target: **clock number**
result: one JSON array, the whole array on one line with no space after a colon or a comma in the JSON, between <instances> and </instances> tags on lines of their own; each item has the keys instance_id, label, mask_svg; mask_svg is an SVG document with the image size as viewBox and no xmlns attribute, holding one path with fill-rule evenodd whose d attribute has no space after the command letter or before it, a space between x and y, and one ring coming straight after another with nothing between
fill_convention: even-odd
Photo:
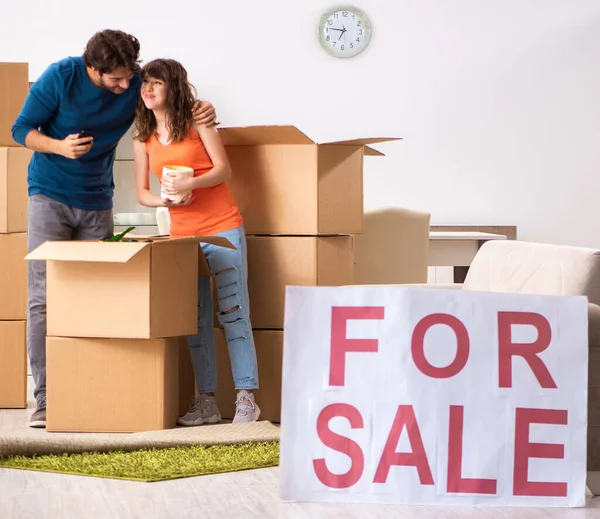
<instances>
[{"instance_id":1,"label":"clock number","mask_svg":"<svg viewBox=\"0 0 600 519\"><path fill-rule=\"evenodd\" d=\"M343 14L343 17L348 17L348 13L349 12L345 11L341 14Z\"/></svg>"},{"instance_id":2,"label":"clock number","mask_svg":"<svg viewBox=\"0 0 600 519\"><path fill-rule=\"evenodd\" d=\"M359 42L360 42L360 38L357 37L356 41Z\"/></svg>"},{"instance_id":3,"label":"clock number","mask_svg":"<svg viewBox=\"0 0 600 519\"><path fill-rule=\"evenodd\" d=\"M338 13L334 13L334 15L333 15L335 19L338 19L339 16Z\"/></svg>"},{"instance_id":4,"label":"clock number","mask_svg":"<svg viewBox=\"0 0 600 519\"><path fill-rule=\"evenodd\" d=\"M359 29L358 34L361 35L363 34L363 30L361 29Z\"/></svg>"},{"instance_id":5,"label":"clock number","mask_svg":"<svg viewBox=\"0 0 600 519\"><path fill-rule=\"evenodd\" d=\"M328 19L327 22L328 25L332 25L333 22L331 22L333 21Z\"/></svg>"},{"instance_id":6,"label":"clock number","mask_svg":"<svg viewBox=\"0 0 600 519\"><path fill-rule=\"evenodd\" d=\"M335 47L337 42L333 42L333 46Z\"/></svg>"},{"instance_id":7,"label":"clock number","mask_svg":"<svg viewBox=\"0 0 600 519\"><path fill-rule=\"evenodd\" d=\"M345 50L344 45L341 45L341 50L344 51Z\"/></svg>"},{"instance_id":8,"label":"clock number","mask_svg":"<svg viewBox=\"0 0 600 519\"><path fill-rule=\"evenodd\" d=\"M359 20L357 23L357 26L361 26L362 24L361 20L360 22Z\"/></svg>"},{"instance_id":9,"label":"clock number","mask_svg":"<svg viewBox=\"0 0 600 519\"><path fill-rule=\"evenodd\" d=\"M329 34L326 38L326 41L330 41L330 37Z\"/></svg>"},{"instance_id":10,"label":"clock number","mask_svg":"<svg viewBox=\"0 0 600 519\"><path fill-rule=\"evenodd\" d=\"M353 49L354 47L353 42L350 43L350 48Z\"/></svg>"}]
</instances>

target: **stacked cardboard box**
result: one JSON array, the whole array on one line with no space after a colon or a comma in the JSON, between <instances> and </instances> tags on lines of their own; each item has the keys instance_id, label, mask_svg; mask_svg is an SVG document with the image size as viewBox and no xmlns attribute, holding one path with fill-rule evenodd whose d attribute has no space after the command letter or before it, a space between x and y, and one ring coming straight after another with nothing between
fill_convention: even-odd
<instances>
[{"instance_id":1,"label":"stacked cardboard box","mask_svg":"<svg viewBox=\"0 0 600 519\"><path fill-rule=\"evenodd\" d=\"M27 228L27 172L32 153L28 150L21 147L12 139L11 128L26 98L29 86L28 71L28 63L0 63L0 408L25 408L27 404L27 358L26 335L27 300L27 265L24 259L27 252L26 232Z\"/></svg>"},{"instance_id":2,"label":"stacked cardboard box","mask_svg":"<svg viewBox=\"0 0 600 519\"><path fill-rule=\"evenodd\" d=\"M28 255L27 260L46 260L47 270L47 430L79 432L131 432L172 428L193 391L193 378L180 379L180 353L188 353L182 337L197 333L197 279L199 275L209 275L208 265L198 246L198 242L207 241L222 246L232 246L225 239L199 237L174 240L155 238L137 237L133 240L119 243L94 241L46 242Z\"/></svg>"},{"instance_id":3,"label":"stacked cardboard box","mask_svg":"<svg viewBox=\"0 0 600 519\"><path fill-rule=\"evenodd\" d=\"M353 258L352 235L363 232L363 163L365 155L383 155L367 145L395 139L383 138L362 139L318 144L293 126L258 126L241 128L227 128L220 131L233 171L231 188L244 218L248 247L250 310L259 367L260 387L255 396L262 410L261 419L280 422L280 412L285 286L290 285L321 286L351 285L353 281ZM235 411L235 392L224 332L215 321L219 377L218 403L225 418L232 418Z\"/></svg>"}]
</instances>

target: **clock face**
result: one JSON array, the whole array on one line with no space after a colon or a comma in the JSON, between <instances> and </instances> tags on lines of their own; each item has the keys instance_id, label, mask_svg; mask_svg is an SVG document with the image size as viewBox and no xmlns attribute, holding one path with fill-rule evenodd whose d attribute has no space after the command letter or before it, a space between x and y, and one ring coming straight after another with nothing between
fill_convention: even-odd
<instances>
[{"instance_id":1,"label":"clock face","mask_svg":"<svg viewBox=\"0 0 600 519\"><path fill-rule=\"evenodd\" d=\"M351 57L356 55L366 48L369 42L371 31L370 23L368 17L362 12L353 8L342 8L328 13L322 16L318 29L318 38L323 48L332 55L338 57Z\"/></svg>"}]
</instances>

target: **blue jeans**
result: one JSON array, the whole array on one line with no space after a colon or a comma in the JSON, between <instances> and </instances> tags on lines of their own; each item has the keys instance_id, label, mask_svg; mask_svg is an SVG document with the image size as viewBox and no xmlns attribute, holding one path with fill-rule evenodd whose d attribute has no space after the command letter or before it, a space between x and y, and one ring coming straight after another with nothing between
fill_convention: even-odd
<instances>
[{"instance_id":1,"label":"blue jeans","mask_svg":"<svg viewBox=\"0 0 600 519\"><path fill-rule=\"evenodd\" d=\"M225 331L234 382L236 390L251 390L258 389L258 373L256 353L249 313L249 301L247 281L247 250L244 226L215 235L228 239L236 249L235 250L204 243L201 246L212 273L218 297L219 309L218 318ZM214 309L210 281L210 277L198 277L198 335L187 337L188 344L199 393L211 393L217 390L216 348L214 330Z\"/></svg>"}]
</instances>

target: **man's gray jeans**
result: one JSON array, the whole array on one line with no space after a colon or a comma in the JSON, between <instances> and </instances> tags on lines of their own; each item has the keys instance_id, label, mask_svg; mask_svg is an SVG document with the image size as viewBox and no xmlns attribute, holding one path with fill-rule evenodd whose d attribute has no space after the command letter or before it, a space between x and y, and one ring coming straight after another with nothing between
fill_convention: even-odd
<instances>
[{"instance_id":1,"label":"man's gray jeans","mask_svg":"<svg viewBox=\"0 0 600 519\"><path fill-rule=\"evenodd\" d=\"M32 195L29 200L27 240L29 253L46 241L91 240L99 240L109 237L113 234L112 210L98 211L90 211L73 208L42 195ZM27 334L29 358L34 382L34 394L36 401L40 402L40 397L45 397L46 389L46 266L45 261L28 261L28 311Z\"/></svg>"}]
</instances>

